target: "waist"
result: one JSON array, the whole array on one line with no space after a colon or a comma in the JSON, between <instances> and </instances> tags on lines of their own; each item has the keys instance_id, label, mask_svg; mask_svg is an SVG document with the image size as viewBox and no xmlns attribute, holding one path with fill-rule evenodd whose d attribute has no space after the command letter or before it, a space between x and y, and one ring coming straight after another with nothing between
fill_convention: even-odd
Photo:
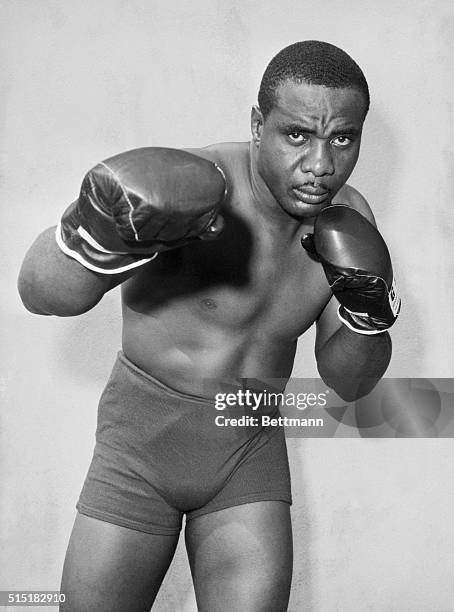
<instances>
[{"instance_id":1,"label":"waist","mask_svg":"<svg viewBox=\"0 0 454 612\"><path fill-rule=\"evenodd\" d=\"M162 377L161 373L151 373L132 361L124 352L120 350L117 360L137 377L141 378L149 385L176 399L217 407L218 410L225 410L258 411L274 412L281 403L282 393L285 388L286 379L265 379L240 377L236 379L220 378L200 378L188 380L182 379L177 375Z\"/></svg>"},{"instance_id":2,"label":"waist","mask_svg":"<svg viewBox=\"0 0 454 612\"><path fill-rule=\"evenodd\" d=\"M136 334L129 331L123 334L123 352L128 359L142 370L178 391L207 398L212 398L225 387L234 389L251 388L259 389L269 385L280 391L284 390L292 370L295 349L293 345L278 343L271 340L265 345L248 338L242 340L232 339L228 342L220 340L214 344L180 345L164 341L159 335Z\"/></svg>"}]
</instances>

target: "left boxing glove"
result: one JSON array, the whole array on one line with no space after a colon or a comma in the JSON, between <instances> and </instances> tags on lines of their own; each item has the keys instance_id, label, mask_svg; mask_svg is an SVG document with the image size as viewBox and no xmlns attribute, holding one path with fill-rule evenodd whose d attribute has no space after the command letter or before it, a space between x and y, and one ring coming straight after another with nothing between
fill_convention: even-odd
<instances>
[{"instance_id":1,"label":"left boxing glove","mask_svg":"<svg viewBox=\"0 0 454 612\"><path fill-rule=\"evenodd\" d=\"M206 236L213 239L222 229L222 220L217 216L226 192L225 176L217 165L205 159L181 150L149 147L137 149L120 154L101 162L86 174L81 187L79 198L67 208L57 228L56 239L62 251L89 269L106 274L120 273L145 264L155 257L157 252L184 245L191 240Z\"/></svg>"},{"instance_id":2,"label":"left boxing glove","mask_svg":"<svg viewBox=\"0 0 454 612\"><path fill-rule=\"evenodd\" d=\"M331 205L322 210L315 220L314 233L303 236L301 240L303 248L317 256L321 263L332 291L339 302L338 316L342 322L354 332L367 335L383 333L393 325L400 311L400 299L397 295L389 253L386 244L377 229L360 213L345 205Z\"/></svg>"}]
</instances>

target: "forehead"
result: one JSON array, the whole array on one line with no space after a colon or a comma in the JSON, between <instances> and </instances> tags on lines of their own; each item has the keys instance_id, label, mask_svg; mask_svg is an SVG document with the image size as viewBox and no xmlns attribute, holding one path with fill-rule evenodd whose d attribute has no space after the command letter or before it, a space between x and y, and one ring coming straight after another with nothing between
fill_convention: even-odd
<instances>
[{"instance_id":1,"label":"forehead","mask_svg":"<svg viewBox=\"0 0 454 612\"><path fill-rule=\"evenodd\" d=\"M365 115L365 100L363 95L359 90L351 88L330 88L320 85L314 85L306 83L298 83L288 80L282 84L276 89L275 100L271 113L293 120L310 120L323 122L337 120L353 123L359 126L363 123Z\"/></svg>"}]
</instances>

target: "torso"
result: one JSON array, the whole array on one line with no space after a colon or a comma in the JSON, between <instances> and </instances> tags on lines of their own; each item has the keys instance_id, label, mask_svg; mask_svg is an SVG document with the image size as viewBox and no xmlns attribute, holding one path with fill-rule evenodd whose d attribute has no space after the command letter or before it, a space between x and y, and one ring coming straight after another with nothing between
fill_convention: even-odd
<instances>
[{"instance_id":1,"label":"torso","mask_svg":"<svg viewBox=\"0 0 454 612\"><path fill-rule=\"evenodd\" d=\"M310 223L277 227L257 215L258 202L254 198L249 169L249 143L233 143L214 146L192 152L217 162L225 172L229 189L228 197L221 213L225 220L225 229L216 241L197 241L177 250L162 253L123 284L123 349L127 357L138 366L170 386L184 392L208 396L214 393L219 380L236 380L240 378L280 378L285 383L292 370L297 340L314 322L332 296L321 266L310 258L300 244L300 236L311 229ZM348 188L340 191L333 202L348 203Z\"/></svg>"}]
</instances>

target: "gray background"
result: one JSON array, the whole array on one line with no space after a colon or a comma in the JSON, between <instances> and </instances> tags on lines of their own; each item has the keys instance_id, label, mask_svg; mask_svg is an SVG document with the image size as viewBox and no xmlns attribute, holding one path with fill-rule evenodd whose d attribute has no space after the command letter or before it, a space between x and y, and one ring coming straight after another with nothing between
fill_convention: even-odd
<instances>
[{"instance_id":1,"label":"gray background","mask_svg":"<svg viewBox=\"0 0 454 612\"><path fill-rule=\"evenodd\" d=\"M249 139L249 115L265 65L280 48L297 40L312 38L330 41L348 51L363 68L371 87L372 107L366 124L360 161L350 182L367 196L391 251L404 308L393 331L394 355L387 376L453 377L453 133L452 76L454 10L450 1L403 0L330 2L192 0L188 3L157 0L58 0L1 1L1 157L2 367L0 383L2 406L1 481L1 588L57 589L76 501L93 449L97 401L120 343L119 291L107 295L94 311L75 319L39 318L23 311L14 284L24 251L41 229L56 223L64 207L77 195L82 176L95 162L126 149L150 145L184 147ZM454 588L449 565L454 544L453 511L454 459L451 440L291 439L289 445L294 491L295 573L290 607L291 611L454 611ZM187 563L181 546L155 607L158 612L196 610ZM300 341L294 376L316 376L312 330Z\"/></svg>"}]
</instances>

